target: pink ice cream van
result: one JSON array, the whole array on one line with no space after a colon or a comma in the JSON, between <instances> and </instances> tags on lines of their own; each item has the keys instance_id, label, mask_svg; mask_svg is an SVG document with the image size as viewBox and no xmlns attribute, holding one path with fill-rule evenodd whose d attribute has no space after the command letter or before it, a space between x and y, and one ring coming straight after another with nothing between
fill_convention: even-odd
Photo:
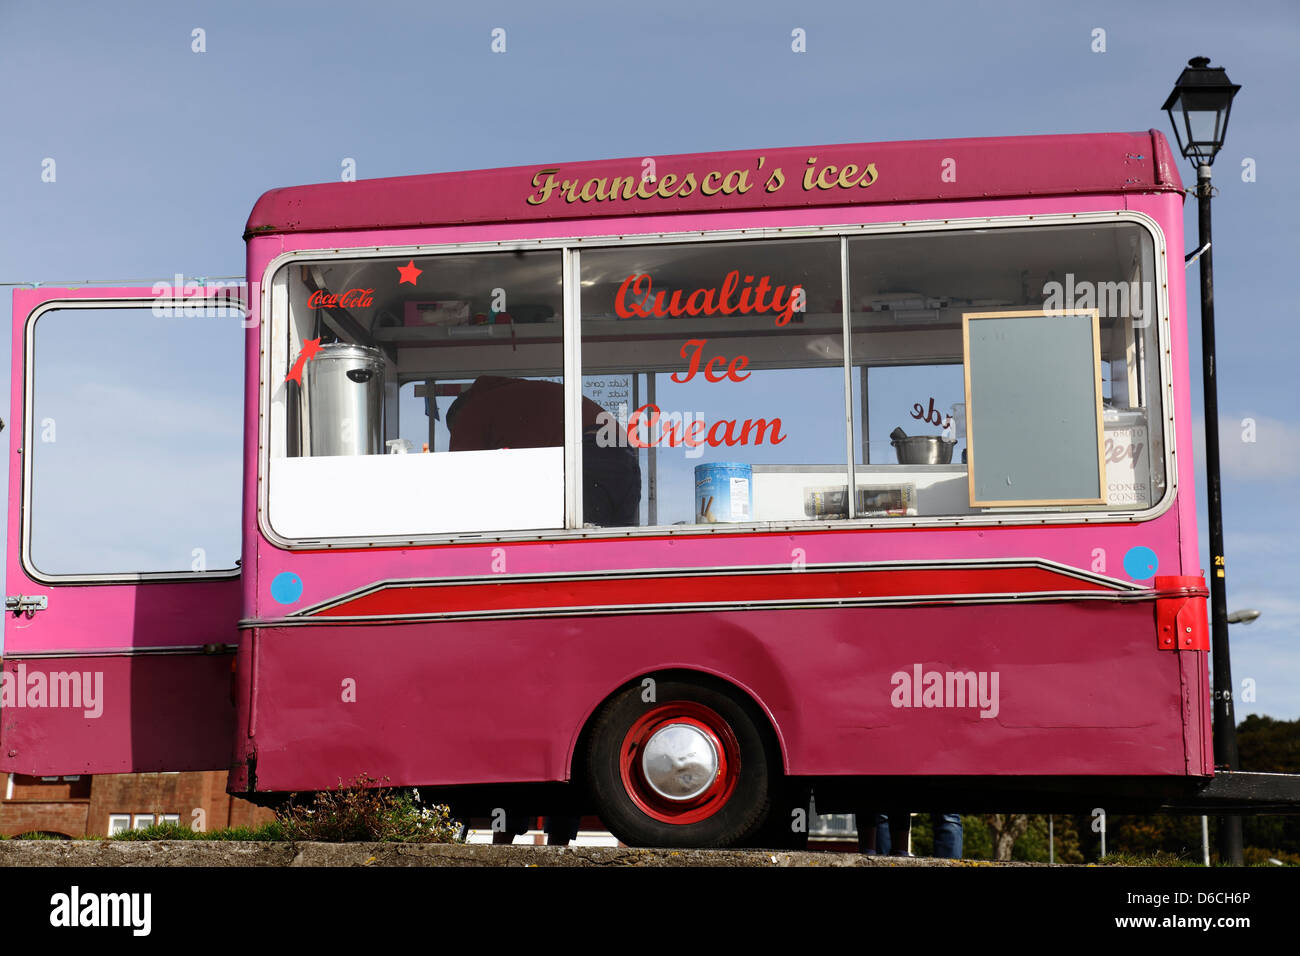
<instances>
[{"instance_id":1,"label":"pink ice cream van","mask_svg":"<svg viewBox=\"0 0 1300 956\"><path fill-rule=\"evenodd\" d=\"M247 222L241 553L235 567L78 574L43 567L30 542L42 519L33 377L47 328L82 309L143 322L159 305L157 288L41 288L15 292L4 678L10 695L0 703L0 771L42 774L228 769L230 792L267 803L366 775L448 799L459 814L566 806L594 814L630 845L716 846L752 842L781 828L813 792L819 812L889 805L938 810L1226 807L1251 803L1212 761L1205 576L1198 567L1183 254L1183 189L1165 138L1153 132L819 146L568 163L275 189L258 199ZM95 707L30 706L34 687L54 699L74 678L103 681ZM171 304L219 305L226 290L201 286Z\"/></svg>"}]
</instances>

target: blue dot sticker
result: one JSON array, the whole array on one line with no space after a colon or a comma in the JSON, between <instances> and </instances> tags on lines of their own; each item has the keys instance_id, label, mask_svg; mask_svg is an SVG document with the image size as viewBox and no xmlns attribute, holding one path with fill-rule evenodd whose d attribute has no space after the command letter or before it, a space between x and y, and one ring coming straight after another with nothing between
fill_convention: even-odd
<instances>
[{"instance_id":1,"label":"blue dot sticker","mask_svg":"<svg viewBox=\"0 0 1300 956\"><path fill-rule=\"evenodd\" d=\"M1157 572L1159 563L1156 553L1150 548L1143 546L1136 546L1128 550L1125 555L1123 561L1124 570L1127 575L1135 580L1146 580L1152 578Z\"/></svg>"},{"instance_id":2,"label":"blue dot sticker","mask_svg":"<svg viewBox=\"0 0 1300 956\"><path fill-rule=\"evenodd\" d=\"M295 603L301 598L303 591L303 583L300 577L292 572L282 572L273 579L271 586L271 596L278 603L286 605Z\"/></svg>"}]
</instances>

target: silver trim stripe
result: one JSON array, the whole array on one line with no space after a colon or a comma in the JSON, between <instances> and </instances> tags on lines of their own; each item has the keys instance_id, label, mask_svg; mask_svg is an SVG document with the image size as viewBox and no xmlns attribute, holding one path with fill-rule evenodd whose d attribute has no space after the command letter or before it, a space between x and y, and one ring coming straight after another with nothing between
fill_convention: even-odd
<instances>
[{"instance_id":1,"label":"silver trim stripe","mask_svg":"<svg viewBox=\"0 0 1300 956\"><path fill-rule=\"evenodd\" d=\"M605 616L625 614L788 609L812 607L879 607L942 604L1024 603L1069 600L1153 600L1156 593L1152 589L1043 559L955 559L924 562L898 561L817 565L798 570L785 565L777 566L628 570L608 572L559 572L507 575L483 575L450 579L392 579L373 583L281 617L245 619L239 622L240 629L325 624L474 620L564 616ZM672 580L685 578L861 572L959 570L1040 570L1097 585L1107 590L911 594L891 596L812 598L753 601L664 602L611 605L565 605L483 610L321 616L321 612L388 589L425 588L541 583L560 583L599 580Z\"/></svg>"},{"instance_id":2,"label":"silver trim stripe","mask_svg":"<svg viewBox=\"0 0 1300 956\"><path fill-rule=\"evenodd\" d=\"M218 656L234 654L237 650L238 644L216 644L210 645L158 646L80 649L58 649L30 652L16 652L4 654L0 661L27 660L53 658L76 658L124 656L129 657L156 656Z\"/></svg>"},{"instance_id":3,"label":"silver trim stripe","mask_svg":"<svg viewBox=\"0 0 1300 956\"><path fill-rule=\"evenodd\" d=\"M555 583L597 580L666 579L715 576L808 574L905 570L986 569L1039 569L1120 591L1146 592L1151 589L1046 559L1034 558L990 559L945 559L929 561L894 561L834 563L810 565L798 570L789 565L723 566L679 568L657 568L575 572L540 572L529 574L489 574L450 578L410 578L381 580L303 608L290 614L286 618L311 616L338 605L391 588L522 584L544 582Z\"/></svg>"},{"instance_id":4,"label":"silver trim stripe","mask_svg":"<svg viewBox=\"0 0 1300 956\"><path fill-rule=\"evenodd\" d=\"M268 618L239 621L240 629L279 627L327 626L360 623L379 624L573 616L610 616L649 613L717 612L758 610L787 610L805 608L846 608L927 605L1041 603L1064 601L1111 601L1123 603L1157 600L1151 591L1122 593L1083 591L1046 592L964 595L911 595L904 597L845 598L707 603L683 604L652 604L609 606L570 606L434 613Z\"/></svg>"}]
</instances>

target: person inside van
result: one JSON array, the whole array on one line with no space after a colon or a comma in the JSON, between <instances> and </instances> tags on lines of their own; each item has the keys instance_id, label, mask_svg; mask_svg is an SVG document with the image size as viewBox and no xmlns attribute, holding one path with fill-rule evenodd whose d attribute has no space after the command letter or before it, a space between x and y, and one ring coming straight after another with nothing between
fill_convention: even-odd
<instances>
[{"instance_id":1,"label":"person inside van","mask_svg":"<svg viewBox=\"0 0 1300 956\"><path fill-rule=\"evenodd\" d=\"M449 451L557 447L564 444L564 391L561 383L488 375L478 377L451 405L445 417L451 435ZM582 401L582 426L584 524L605 527L636 526L639 522L641 476L636 450L628 446L623 429L607 427L614 417L598 404L584 397ZM617 441L600 440L601 436L616 433Z\"/></svg>"}]
</instances>

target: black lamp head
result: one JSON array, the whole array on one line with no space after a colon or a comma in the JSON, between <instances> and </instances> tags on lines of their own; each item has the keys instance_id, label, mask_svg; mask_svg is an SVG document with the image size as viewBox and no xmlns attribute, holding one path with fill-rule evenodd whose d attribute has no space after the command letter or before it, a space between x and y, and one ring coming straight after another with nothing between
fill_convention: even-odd
<instances>
[{"instance_id":1,"label":"black lamp head","mask_svg":"<svg viewBox=\"0 0 1300 956\"><path fill-rule=\"evenodd\" d=\"M1183 71L1162 108L1168 112L1181 153L1196 165L1211 165L1225 138L1232 99L1241 87L1231 83L1222 67L1211 67L1208 57L1193 57Z\"/></svg>"}]
</instances>

